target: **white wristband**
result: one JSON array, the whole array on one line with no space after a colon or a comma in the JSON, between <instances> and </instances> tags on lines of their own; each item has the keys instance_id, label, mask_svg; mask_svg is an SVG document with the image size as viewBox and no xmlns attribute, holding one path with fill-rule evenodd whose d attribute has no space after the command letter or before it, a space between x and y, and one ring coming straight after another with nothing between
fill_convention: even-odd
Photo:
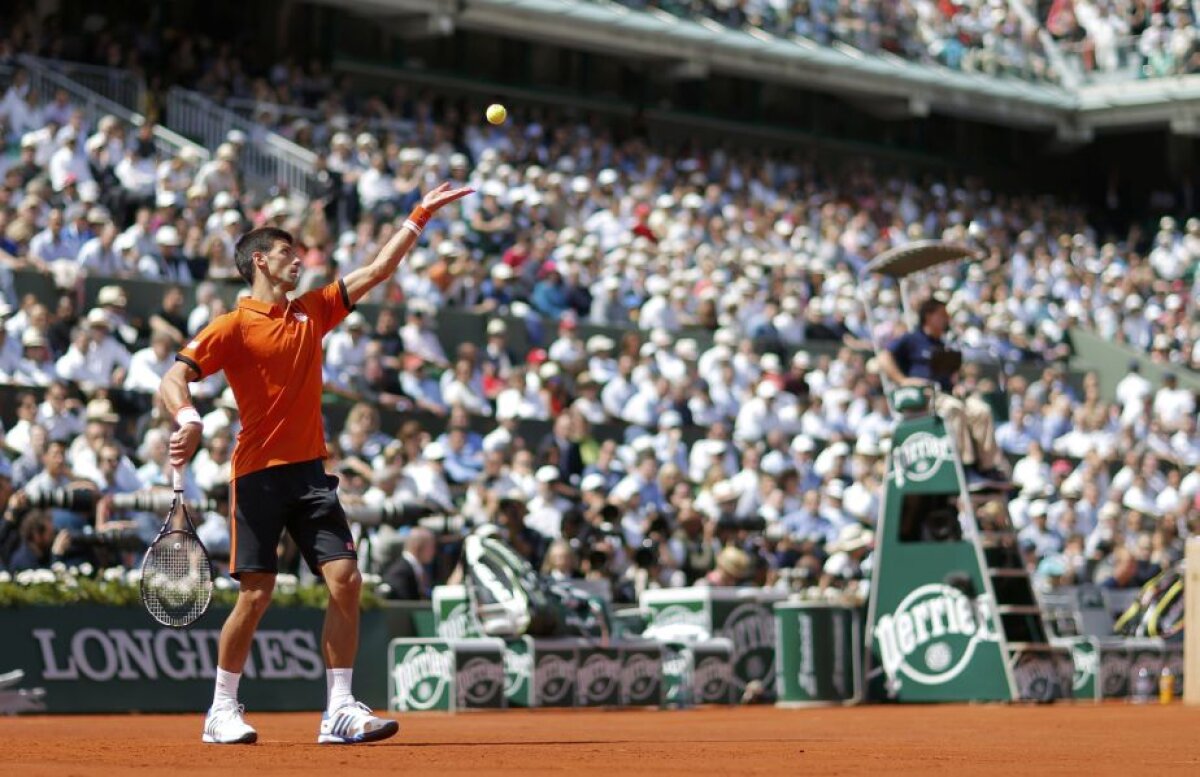
<instances>
[{"instance_id":1,"label":"white wristband","mask_svg":"<svg viewBox=\"0 0 1200 777\"><path fill-rule=\"evenodd\" d=\"M202 418L196 409L191 406L185 406L178 411L175 416L176 423L181 427L191 424L202 425Z\"/></svg>"},{"instance_id":2,"label":"white wristband","mask_svg":"<svg viewBox=\"0 0 1200 777\"><path fill-rule=\"evenodd\" d=\"M413 232L416 237L420 237L422 235L423 229L415 222L409 219L402 224L402 228L406 228Z\"/></svg>"}]
</instances>

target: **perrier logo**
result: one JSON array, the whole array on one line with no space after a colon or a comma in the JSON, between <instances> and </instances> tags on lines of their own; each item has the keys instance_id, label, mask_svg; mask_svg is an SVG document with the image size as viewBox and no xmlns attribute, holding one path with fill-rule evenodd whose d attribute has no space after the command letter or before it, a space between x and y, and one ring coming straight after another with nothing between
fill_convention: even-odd
<instances>
[{"instance_id":1,"label":"perrier logo","mask_svg":"<svg viewBox=\"0 0 1200 777\"><path fill-rule=\"evenodd\" d=\"M399 709L429 710L437 706L447 706L447 692L453 672L450 651L431 646L415 646L406 653L393 669L393 677Z\"/></svg>"},{"instance_id":2,"label":"perrier logo","mask_svg":"<svg viewBox=\"0 0 1200 777\"><path fill-rule=\"evenodd\" d=\"M458 671L456 679L459 705L465 707L481 707L498 705L505 681L503 663L499 660L492 660L482 657L476 657L468 660Z\"/></svg>"},{"instance_id":3,"label":"perrier logo","mask_svg":"<svg viewBox=\"0 0 1200 777\"><path fill-rule=\"evenodd\" d=\"M922 586L912 591L898 604L893 612L880 617L874 629L873 640L877 644L884 670L891 682L900 683L903 677L923 685L935 686L951 681L968 667L980 643L998 641L991 628L990 601L985 595L973 601L958 589L947 585L935 583Z\"/></svg>"},{"instance_id":4,"label":"perrier logo","mask_svg":"<svg viewBox=\"0 0 1200 777\"><path fill-rule=\"evenodd\" d=\"M915 482L924 482L934 477L938 472L943 462L953 461L953 455L949 438L925 432L917 432L907 437L901 445L895 450L893 467L894 475L897 485L902 487L906 479Z\"/></svg>"}]
</instances>

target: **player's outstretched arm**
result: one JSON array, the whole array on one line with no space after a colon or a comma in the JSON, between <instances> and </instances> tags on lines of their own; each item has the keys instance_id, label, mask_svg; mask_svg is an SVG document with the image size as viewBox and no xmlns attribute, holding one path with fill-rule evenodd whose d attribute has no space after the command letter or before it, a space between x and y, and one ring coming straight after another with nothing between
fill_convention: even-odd
<instances>
[{"instance_id":1,"label":"player's outstretched arm","mask_svg":"<svg viewBox=\"0 0 1200 777\"><path fill-rule=\"evenodd\" d=\"M167 412L176 419L179 427L170 438L169 456L172 466L179 468L185 466L194 454L201 440L202 427L201 418L194 408L188 384L190 380L198 380L199 376L192 367L181 361L177 361L165 374L160 384L159 392Z\"/></svg>"},{"instance_id":2,"label":"player's outstretched arm","mask_svg":"<svg viewBox=\"0 0 1200 777\"><path fill-rule=\"evenodd\" d=\"M444 206L472 193L474 189L466 187L451 190L449 181L426 193L422 200L405 221L403 225L383 247L370 263L349 273L343 278L351 303L356 303L369 291L392 276L405 256L416 243L430 218Z\"/></svg>"}]
</instances>

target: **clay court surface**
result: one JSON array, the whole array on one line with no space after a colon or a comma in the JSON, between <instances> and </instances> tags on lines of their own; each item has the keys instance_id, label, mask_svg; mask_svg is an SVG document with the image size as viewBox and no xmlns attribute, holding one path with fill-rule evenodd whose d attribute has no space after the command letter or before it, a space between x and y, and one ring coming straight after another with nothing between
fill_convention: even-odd
<instances>
[{"instance_id":1,"label":"clay court surface","mask_svg":"<svg viewBox=\"0 0 1200 777\"><path fill-rule=\"evenodd\" d=\"M372 774L442 775L491 773L684 774L1046 774L1200 774L1200 708L1068 704L1042 707L1002 706L877 707L787 710L766 707L677 711L518 711L456 715L404 714L400 736L387 742L362 747L313 745L318 717L314 714L250 714L248 720L260 730L257 746L200 745L200 716L55 716L0 719L0 774L22 775L215 774L225 775Z\"/></svg>"}]
</instances>

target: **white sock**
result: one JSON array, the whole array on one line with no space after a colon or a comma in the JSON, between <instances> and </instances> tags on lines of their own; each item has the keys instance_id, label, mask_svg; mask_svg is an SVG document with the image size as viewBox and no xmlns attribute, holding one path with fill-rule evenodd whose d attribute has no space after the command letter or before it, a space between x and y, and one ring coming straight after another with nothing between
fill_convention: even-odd
<instances>
[{"instance_id":1,"label":"white sock","mask_svg":"<svg viewBox=\"0 0 1200 777\"><path fill-rule=\"evenodd\" d=\"M326 670L328 698L328 711L332 712L337 710L343 706L355 702L351 691L353 668L334 668Z\"/></svg>"},{"instance_id":2,"label":"white sock","mask_svg":"<svg viewBox=\"0 0 1200 777\"><path fill-rule=\"evenodd\" d=\"M228 672L218 667L216 674L215 692L213 702L214 707L230 705L236 705L238 701L238 688L240 681L241 673Z\"/></svg>"}]
</instances>

